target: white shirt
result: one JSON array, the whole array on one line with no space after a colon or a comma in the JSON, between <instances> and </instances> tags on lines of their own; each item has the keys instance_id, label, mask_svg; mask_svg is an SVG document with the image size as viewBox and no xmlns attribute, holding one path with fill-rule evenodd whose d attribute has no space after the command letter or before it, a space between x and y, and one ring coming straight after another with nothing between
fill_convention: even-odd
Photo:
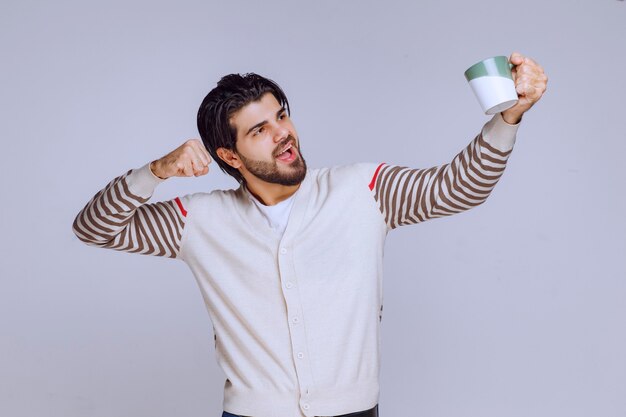
<instances>
[{"instance_id":1,"label":"white shirt","mask_svg":"<svg viewBox=\"0 0 626 417\"><path fill-rule=\"evenodd\" d=\"M248 194L266 220L271 229L275 231L281 238L286 228L293 204L294 198L297 192L293 194L288 198L272 206L268 206L263 204L248 191Z\"/></svg>"}]
</instances>

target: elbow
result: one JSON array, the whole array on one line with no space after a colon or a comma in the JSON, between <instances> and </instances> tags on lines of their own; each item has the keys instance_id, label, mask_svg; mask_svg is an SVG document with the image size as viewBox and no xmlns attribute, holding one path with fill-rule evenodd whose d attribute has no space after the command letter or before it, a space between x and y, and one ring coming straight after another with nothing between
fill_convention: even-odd
<instances>
[{"instance_id":1,"label":"elbow","mask_svg":"<svg viewBox=\"0 0 626 417\"><path fill-rule=\"evenodd\" d=\"M75 236L82 242L87 244L92 242L91 241L89 237L89 236L83 229L80 225L79 223L81 214L79 214L74 220L72 224L72 231Z\"/></svg>"},{"instance_id":2,"label":"elbow","mask_svg":"<svg viewBox=\"0 0 626 417\"><path fill-rule=\"evenodd\" d=\"M82 242L88 245L95 245L100 246L103 244L102 241L92 234L87 228L84 224L82 217L83 211L77 215L72 224L72 231L77 238Z\"/></svg>"}]
</instances>

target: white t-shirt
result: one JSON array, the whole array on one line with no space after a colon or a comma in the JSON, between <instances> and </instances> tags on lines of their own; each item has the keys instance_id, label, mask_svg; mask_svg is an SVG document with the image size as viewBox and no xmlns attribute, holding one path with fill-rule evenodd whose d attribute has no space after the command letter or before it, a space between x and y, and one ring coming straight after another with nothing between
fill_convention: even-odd
<instances>
[{"instance_id":1,"label":"white t-shirt","mask_svg":"<svg viewBox=\"0 0 626 417\"><path fill-rule=\"evenodd\" d=\"M271 206L265 206L248 191L248 194L250 198L266 219L269 225L278 235L282 236L286 228L289 217L293 204L295 193L285 200Z\"/></svg>"}]
</instances>

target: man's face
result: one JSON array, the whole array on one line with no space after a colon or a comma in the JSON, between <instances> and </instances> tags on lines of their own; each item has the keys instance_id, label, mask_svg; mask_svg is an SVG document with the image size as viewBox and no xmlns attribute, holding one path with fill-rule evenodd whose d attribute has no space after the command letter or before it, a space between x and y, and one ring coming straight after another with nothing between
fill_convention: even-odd
<instances>
[{"instance_id":1,"label":"man's face","mask_svg":"<svg viewBox=\"0 0 626 417\"><path fill-rule=\"evenodd\" d=\"M306 175L306 163L299 151L299 144L295 129L286 111L271 93L265 93L260 100L248 104L239 110L231 117L230 122L237 129L236 152L244 166L239 168L244 178L252 175L266 182L290 186L300 184Z\"/></svg>"}]
</instances>

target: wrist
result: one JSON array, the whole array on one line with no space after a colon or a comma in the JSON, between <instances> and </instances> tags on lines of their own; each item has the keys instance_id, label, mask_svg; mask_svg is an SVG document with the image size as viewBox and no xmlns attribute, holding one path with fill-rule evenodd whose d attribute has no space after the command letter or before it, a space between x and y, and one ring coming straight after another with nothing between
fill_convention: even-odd
<instances>
[{"instance_id":1,"label":"wrist","mask_svg":"<svg viewBox=\"0 0 626 417\"><path fill-rule=\"evenodd\" d=\"M149 165L149 169L152 174L156 177L162 180L168 179L167 178L162 176L158 170L157 166L157 162L159 161L152 161Z\"/></svg>"},{"instance_id":2,"label":"wrist","mask_svg":"<svg viewBox=\"0 0 626 417\"><path fill-rule=\"evenodd\" d=\"M514 113L506 111L503 111L501 114L503 120L507 123L511 125L515 125L519 124L522 118L523 114L524 113Z\"/></svg>"}]
</instances>

